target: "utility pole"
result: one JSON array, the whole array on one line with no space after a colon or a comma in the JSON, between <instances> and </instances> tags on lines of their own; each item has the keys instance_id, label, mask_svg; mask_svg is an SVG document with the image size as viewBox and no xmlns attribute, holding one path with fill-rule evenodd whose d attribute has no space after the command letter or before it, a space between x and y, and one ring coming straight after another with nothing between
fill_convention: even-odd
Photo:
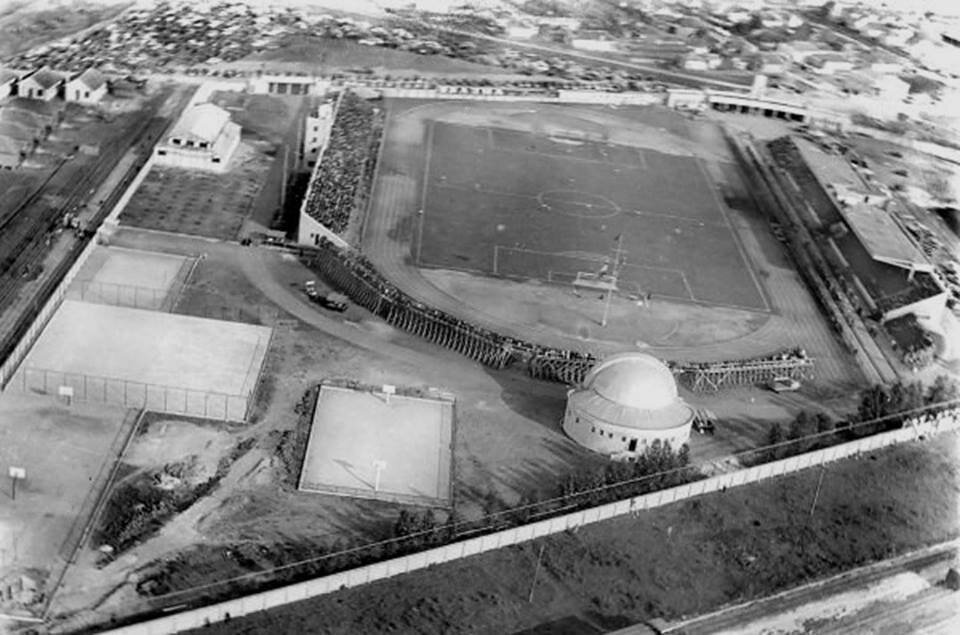
<instances>
[{"instance_id":1,"label":"utility pole","mask_svg":"<svg viewBox=\"0 0 960 635\"><path fill-rule=\"evenodd\" d=\"M536 565L533 579L531 585L528 597L528 603L532 603L535 587L541 566L543 553L545 548L545 543L543 543L540 548Z\"/></svg>"},{"instance_id":2,"label":"utility pole","mask_svg":"<svg viewBox=\"0 0 960 635\"><path fill-rule=\"evenodd\" d=\"M611 276L611 287L607 289L607 292L601 326L605 327L607 324L609 312L613 291L616 288L621 264L622 246L622 233L617 236L617 242L614 251L613 268Z\"/></svg>"},{"instance_id":3,"label":"utility pole","mask_svg":"<svg viewBox=\"0 0 960 635\"><path fill-rule=\"evenodd\" d=\"M819 497L826 470L826 466L823 466L820 474L817 486L815 491L815 495L810 509L809 515L812 516Z\"/></svg>"}]
</instances>

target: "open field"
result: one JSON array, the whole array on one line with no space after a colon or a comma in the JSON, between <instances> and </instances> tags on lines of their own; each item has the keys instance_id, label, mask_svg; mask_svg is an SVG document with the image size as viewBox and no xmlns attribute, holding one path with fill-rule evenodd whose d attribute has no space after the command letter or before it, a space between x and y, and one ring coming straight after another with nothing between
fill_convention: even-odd
<instances>
[{"instance_id":1,"label":"open field","mask_svg":"<svg viewBox=\"0 0 960 635\"><path fill-rule=\"evenodd\" d=\"M35 580L41 593L49 592L53 580L48 579L70 555L72 541L68 537L78 538L84 521L82 516L93 511L89 503L103 484L97 477L110 456L128 414L127 409L103 404L74 404L70 406L47 396L30 395L8 390L0 395L0 462L4 467L17 466L26 469L27 478L16 485L15 500L9 482L0 495L0 585L6 588L24 573ZM5 597L0 597L0 613L18 608Z\"/></svg>"},{"instance_id":2,"label":"open field","mask_svg":"<svg viewBox=\"0 0 960 635\"><path fill-rule=\"evenodd\" d=\"M299 488L304 491L416 504L449 506L452 488L453 405L450 401L397 395L323 385L320 391L310 433Z\"/></svg>"},{"instance_id":3,"label":"open field","mask_svg":"<svg viewBox=\"0 0 960 635\"><path fill-rule=\"evenodd\" d=\"M453 452L455 466L451 488L454 508L467 519L517 503L525 496L550 492L568 475L595 467L603 460L566 439L560 428L565 396L564 386L542 383L512 372L492 372L465 361L461 357L383 324L355 306L345 314L331 314L308 302L300 289L313 274L287 254L121 227L111 244L193 257L206 252L183 296L178 311L201 312L215 299L225 307L273 303L282 311L265 367L253 420L233 433L235 442L254 436L255 445L223 475L217 487L167 522L156 536L130 548L126 554L98 570L95 552L87 552L67 574L65 592L58 596L55 612L64 616L98 603L100 618L124 611L145 601L130 577L149 582L150 594L205 584L290 562L336 545L371 541L388 537L402 507L384 502L299 492L298 431L312 420L312 410L304 416L304 393L326 377L347 377L363 383L442 388L457 397L457 429ZM693 460L713 460L735 449L759 443L766 434L765 421L789 419L809 404L793 395L783 398L752 390L704 404L724 418L716 436L695 438ZM177 447L188 442L190 426L170 425L162 443ZM752 399L756 414L745 415Z\"/></svg>"},{"instance_id":4,"label":"open field","mask_svg":"<svg viewBox=\"0 0 960 635\"><path fill-rule=\"evenodd\" d=\"M700 498L642 514L586 527L575 533L561 535L288 606L206 628L203 633L297 633L306 628L323 633L385 632L455 633L464 632L563 632L598 633L657 617L672 618L701 613L957 536L958 477L956 436L944 435L925 442L897 447L827 466L815 513L809 513L821 471L814 470ZM534 587L534 572L541 547L542 565Z\"/></svg>"},{"instance_id":5,"label":"open field","mask_svg":"<svg viewBox=\"0 0 960 635\"><path fill-rule=\"evenodd\" d=\"M121 223L144 228L233 240L247 233L244 222L251 220L259 224L261 230L270 228L279 209L283 167L293 171L297 155L296 141L299 122L307 102L304 98L246 94L228 91L215 91L210 100L229 111L232 121L240 125L242 140L226 174L207 173L200 171L154 166L120 217ZM283 153L289 151L289 160L285 163Z\"/></svg>"},{"instance_id":6,"label":"open field","mask_svg":"<svg viewBox=\"0 0 960 635\"><path fill-rule=\"evenodd\" d=\"M6 58L34 47L59 38L73 35L102 21L112 18L131 3L126 0L112 0L108 2L89 3L81 1L71 3L26 1L21 2L15 1L0 3L0 31L4 36L0 41L0 59Z\"/></svg>"},{"instance_id":7,"label":"open field","mask_svg":"<svg viewBox=\"0 0 960 635\"><path fill-rule=\"evenodd\" d=\"M416 264L569 284L579 273L597 273L611 258L619 236L623 240L623 257L619 285L625 293L765 310L763 296L725 216L723 205L698 159L609 143L609 133L562 129L554 122L528 132L434 122L428 132L421 225L414 249Z\"/></svg>"},{"instance_id":8,"label":"open field","mask_svg":"<svg viewBox=\"0 0 960 635\"><path fill-rule=\"evenodd\" d=\"M217 65L222 68L255 69L269 68L274 65L287 71L296 70L307 72L330 72L336 70L352 70L368 68L377 72L395 72L396 77L414 74L422 76L437 73L458 73L508 74L503 69L440 56L427 56L388 48L366 46L350 41L300 35L291 35L279 44L279 48L252 55L240 61Z\"/></svg>"},{"instance_id":9,"label":"open field","mask_svg":"<svg viewBox=\"0 0 960 635\"><path fill-rule=\"evenodd\" d=\"M265 178L271 159L252 148L244 142L237 149L227 174L219 174L167 167L153 167L120 216L120 223L144 228L197 235L227 240L236 239Z\"/></svg>"}]
</instances>

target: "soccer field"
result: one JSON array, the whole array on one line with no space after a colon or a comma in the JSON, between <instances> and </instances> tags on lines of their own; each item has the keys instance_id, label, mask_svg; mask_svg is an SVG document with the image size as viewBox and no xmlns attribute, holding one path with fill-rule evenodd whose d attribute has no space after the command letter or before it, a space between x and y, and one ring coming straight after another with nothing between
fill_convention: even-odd
<instances>
[{"instance_id":1,"label":"soccer field","mask_svg":"<svg viewBox=\"0 0 960 635\"><path fill-rule=\"evenodd\" d=\"M433 121L427 127L419 225L411 248L416 265L515 278L570 283L580 273L597 273L612 256L618 237L622 237L622 263L619 282L621 292L756 310L769 308L725 213L722 200L698 158L609 143L601 129L578 132L525 131Z\"/></svg>"}]
</instances>

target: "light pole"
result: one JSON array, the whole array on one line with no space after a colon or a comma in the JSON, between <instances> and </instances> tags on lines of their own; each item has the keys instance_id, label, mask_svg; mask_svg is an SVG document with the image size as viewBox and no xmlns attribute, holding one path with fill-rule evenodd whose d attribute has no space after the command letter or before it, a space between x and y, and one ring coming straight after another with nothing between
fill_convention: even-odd
<instances>
[{"instance_id":1,"label":"light pole","mask_svg":"<svg viewBox=\"0 0 960 635\"><path fill-rule=\"evenodd\" d=\"M382 460L375 460L373 464L375 471L374 492L378 492L379 490L381 475L382 470L386 468L386 462Z\"/></svg>"},{"instance_id":2,"label":"light pole","mask_svg":"<svg viewBox=\"0 0 960 635\"><path fill-rule=\"evenodd\" d=\"M621 264L622 244L622 233L617 236L617 241L614 253L613 270L610 277L611 285L607 290L603 315L600 326L605 327L607 324L613 291L617 285L619 270Z\"/></svg>"}]
</instances>

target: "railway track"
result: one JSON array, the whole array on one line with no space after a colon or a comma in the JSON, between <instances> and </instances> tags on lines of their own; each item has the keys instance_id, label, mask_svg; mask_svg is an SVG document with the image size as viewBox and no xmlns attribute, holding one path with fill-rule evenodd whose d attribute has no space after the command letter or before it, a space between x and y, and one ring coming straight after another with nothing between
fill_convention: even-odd
<instances>
[{"instance_id":1,"label":"railway track","mask_svg":"<svg viewBox=\"0 0 960 635\"><path fill-rule=\"evenodd\" d=\"M153 116L162 100L157 98L151 105L150 116L132 121L102 150L96 162L76 178L74 182L58 191L63 200L55 204L45 204L40 197L50 193L46 187L68 158L63 160L54 173L17 209L0 220L0 254L9 254L2 262L0 273L0 307L13 308L24 285L24 277L39 271L46 256L53 232L66 213L82 208L96 189L112 172L129 149L145 142L151 142L162 133L169 123L169 119ZM34 294L33 301L18 315L0 341L0 362L6 359L37 314L92 236L87 235L75 240L69 252L46 277L42 285ZM87 226L94 228L100 224L150 155L145 154L132 164L109 196L99 204L99 209Z\"/></svg>"}]
</instances>

